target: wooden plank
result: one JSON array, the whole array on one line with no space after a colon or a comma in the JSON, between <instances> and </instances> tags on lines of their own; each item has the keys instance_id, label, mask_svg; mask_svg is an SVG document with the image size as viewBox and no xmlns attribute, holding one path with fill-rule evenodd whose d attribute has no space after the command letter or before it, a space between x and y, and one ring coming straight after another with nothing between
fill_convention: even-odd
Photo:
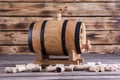
<instances>
[{"instance_id":1,"label":"wooden plank","mask_svg":"<svg viewBox=\"0 0 120 80\"><path fill-rule=\"evenodd\" d=\"M0 67L0 75L3 69L1 69L1 67L14 66L16 65L14 64L22 64L33 63L35 58L35 56L33 53L32 55L28 54L13 54L15 55L11 54L13 55L8 54L10 55L2 54L4 55L0 55L0 62L1 60ZM84 58L85 63L88 62L95 62L93 61L97 62L100 62L110 64L120 63L120 62L119 58L120 54L95 54L89 53L91 54L82 54L82 58ZM106 72L104 73L97 73L97 75L102 75L100 76L104 75L104 76L108 74L111 75L119 75L120 73L116 72L110 72L112 73ZM77 72L71 72L74 73L74 76L77 75L83 76L84 75L96 75L96 73L89 73L85 72L84 74L84 71L82 75L81 72L78 72L81 74L75 74ZM47 73L38 73L40 74L35 74L35 76L39 76L43 74L44 75L49 75L49 76L51 75ZM22 76L23 73L19 74L13 75L16 76ZM71 75L71 73L67 73L69 74L63 74L67 76L70 75ZM66 56L61 56L62 58L65 57L66 60L67 58L67 56ZM8 74L3 75L6 76L6 77L8 76L12 76ZM55 56L56 58L61 57L59 56ZM27 76L25 72L24 76ZM30 73L26 73L30 75L32 74ZM50 74L53 75L55 74Z\"/></svg>"},{"instance_id":2,"label":"wooden plank","mask_svg":"<svg viewBox=\"0 0 120 80\"><path fill-rule=\"evenodd\" d=\"M92 50L91 48L90 52L94 52L99 54L110 53L116 54L120 53L120 45L92 45ZM29 50L28 46L19 46L15 45L17 46L0 46L0 54L31 54L30 50Z\"/></svg>"},{"instance_id":3,"label":"wooden plank","mask_svg":"<svg viewBox=\"0 0 120 80\"><path fill-rule=\"evenodd\" d=\"M92 45L92 47L90 51L91 52L93 52L101 54L110 53L115 54L119 54L120 52L120 45Z\"/></svg>"},{"instance_id":4,"label":"wooden plank","mask_svg":"<svg viewBox=\"0 0 120 80\"><path fill-rule=\"evenodd\" d=\"M10 61L17 60L31 60L35 59L36 55L34 53L32 54L0 54L0 61L3 60L12 60ZM90 53L88 54L81 54L81 56L88 60L93 59L115 59L119 60L120 63L119 57L120 55L120 54L98 54L94 53ZM64 59L68 59L68 56L60 55L61 56L50 55L50 60L51 58L54 59L59 59L63 58ZM109 62L109 61L108 60L108 62Z\"/></svg>"},{"instance_id":5,"label":"wooden plank","mask_svg":"<svg viewBox=\"0 0 120 80\"><path fill-rule=\"evenodd\" d=\"M81 0L33 0L35 1L31 0L0 0L2 2L118 2L120 0L108 0L110 1L106 0L83 0L85 1Z\"/></svg>"},{"instance_id":6,"label":"wooden plank","mask_svg":"<svg viewBox=\"0 0 120 80\"><path fill-rule=\"evenodd\" d=\"M68 59L66 60L52 60L46 59L48 60L44 60L35 62L35 63L39 64L43 65L41 64L46 65L50 65L53 64L51 65L60 64L77 64L75 65L79 64L79 61L78 60L74 61L69 61ZM80 61L80 63L81 63L81 62Z\"/></svg>"},{"instance_id":7,"label":"wooden plank","mask_svg":"<svg viewBox=\"0 0 120 80\"><path fill-rule=\"evenodd\" d=\"M63 16L120 16L120 6L119 8L120 3L119 2L113 3L7 3L1 2L0 5L0 16L51 16L60 11L61 12Z\"/></svg>"},{"instance_id":8,"label":"wooden plank","mask_svg":"<svg viewBox=\"0 0 120 80\"><path fill-rule=\"evenodd\" d=\"M37 79L45 80L49 80L47 79L52 80L82 80L80 79L85 80L90 80L88 79L93 80L97 80L95 79L100 80L120 80L120 76L108 76L110 75L106 76L48 76L40 77L42 76L38 77L40 76L34 77L30 77L28 74L28 77L18 77L20 76L16 77L11 76L13 77L3 77L0 79L5 80L29 80L27 79L32 80L36 79L39 80Z\"/></svg>"},{"instance_id":9,"label":"wooden plank","mask_svg":"<svg viewBox=\"0 0 120 80\"><path fill-rule=\"evenodd\" d=\"M0 54L0 61L3 60L11 60L9 61L18 60L27 60L31 61L31 60L35 59L36 55L34 53L32 54ZM119 58L120 54L98 54L94 53L91 53L87 54L81 54L82 57L87 60L94 59L92 60L96 59L100 60L101 59L114 59L115 60L115 59L119 61L120 62ZM68 56L60 55L61 56L50 55L50 58L55 59L59 59L63 58L64 59L68 59ZM108 63L110 61L105 61ZM112 61L115 63L117 61ZM104 62L103 61L103 63L104 63ZM111 63L112 62L110 62L110 63Z\"/></svg>"},{"instance_id":10,"label":"wooden plank","mask_svg":"<svg viewBox=\"0 0 120 80\"><path fill-rule=\"evenodd\" d=\"M33 53L29 54L0 54L0 60L29 60L29 61L34 59L36 57L35 54L31 54ZM117 57L112 57L115 58L120 56L115 56Z\"/></svg>"},{"instance_id":11,"label":"wooden plank","mask_svg":"<svg viewBox=\"0 0 120 80\"><path fill-rule=\"evenodd\" d=\"M87 31L87 39L91 41L91 44L120 44L120 31ZM7 44L11 45L15 45L17 44L20 45L18 44L22 45L26 44L27 46L28 42L28 32L26 31L1 31L0 34L0 45L9 45Z\"/></svg>"},{"instance_id":12,"label":"wooden plank","mask_svg":"<svg viewBox=\"0 0 120 80\"><path fill-rule=\"evenodd\" d=\"M14 31L9 31L11 32L7 31L9 32L0 32L0 44L27 44L28 42L28 32L26 31L27 32L22 32L16 31L18 32Z\"/></svg>"},{"instance_id":13,"label":"wooden plank","mask_svg":"<svg viewBox=\"0 0 120 80\"><path fill-rule=\"evenodd\" d=\"M120 30L120 17L64 17L61 19L80 19L80 21L84 22L86 26L86 30ZM54 18L50 17L0 17L0 30L28 30L29 26L29 24L35 21L43 20L48 19L46 20L51 20Z\"/></svg>"},{"instance_id":14,"label":"wooden plank","mask_svg":"<svg viewBox=\"0 0 120 80\"><path fill-rule=\"evenodd\" d=\"M0 46L0 53L3 54L18 54L16 53L21 54L28 54L29 53L30 54L31 53L28 47L29 46Z\"/></svg>"},{"instance_id":15,"label":"wooden plank","mask_svg":"<svg viewBox=\"0 0 120 80\"><path fill-rule=\"evenodd\" d=\"M109 76L107 75L111 76L109 75L113 76L117 76L116 77L120 75L120 72L93 72L79 71L74 71L72 72L62 72L62 75L61 73L51 72L28 72L24 73L26 72L21 73L11 74L6 73L0 74L0 77L31 77L29 76L34 77L43 77L50 76L48 77L52 76L55 77L56 76L60 76L58 77L63 76L65 77L66 75L66 77L69 76L75 77L76 76L82 76L80 77L85 76L100 76L98 77L103 76ZM1 67L0 69L2 69Z\"/></svg>"},{"instance_id":16,"label":"wooden plank","mask_svg":"<svg viewBox=\"0 0 120 80\"><path fill-rule=\"evenodd\" d=\"M35 58L35 55L33 54L15 54L9 55L4 54L0 55L0 62L1 60L0 65L0 75L2 71L3 74L1 67L15 66L17 64L22 64L33 63ZM80 55L82 56L83 59L84 57L84 63L89 62L101 62L107 64L111 64L120 63L120 62L119 58L120 54L99 54L92 53L88 54L84 54ZM108 73L110 72L106 72L104 73L97 73L97 75L102 75L100 76L104 75L104 76L108 74L111 75L119 75L120 73L119 71L119 73L117 72L112 72ZM77 75L83 76L84 75L96 75L96 73L89 73L85 72L84 74L84 71L82 75L80 71L79 74L76 74L76 72L72 72L74 76ZM51 74L46 73L39 73L37 74L33 74L36 76L43 75L47 76L46 75L50 76L50 75ZM68 59L68 56L53 56L57 58L56 59L58 59L58 57L60 57L64 59ZM13 75L16 76L22 76L23 73L19 74ZM69 74L64 74L64 75L68 76L66 75L71 75L71 73L67 73ZM10 76L9 74L5 74L4 76ZM30 75L33 73L26 73ZM24 76L27 76L25 72ZM52 74L51 75L54 75L56 74L54 74L50 73Z\"/></svg>"},{"instance_id":17,"label":"wooden plank","mask_svg":"<svg viewBox=\"0 0 120 80\"><path fill-rule=\"evenodd\" d=\"M87 31L87 39L91 41L91 44L120 44L120 31Z\"/></svg>"},{"instance_id":18,"label":"wooden plank","mask_svg":"<svg viewBox=\"0 0 120 80\"><path fill-rule=\"evenodd\" d=\"M0 60L1 61L0 66L1 67L9 67L7 66L12 67L13 67L17 64L21 64L34 63L35 58L31 59L32 60L28 59L30 60L26 59L26 61L24 58L24 61L21 57L21 59L17 60L19 59L7 60L9 59L4 60ZM82 58L84 59L84 63L89 62L101 62L105 64L113 64L120 63L120 62L119 58L115 59L117 58L110 59L106 58L108 59L103 58L105 59L102 58L98 59L94 57L90 58L92 59L87 59L83 57ZM97 56L99 56L98 54ZM24 55L23 54L23 56L24 56ZM86 56L87 56L87 55L86 54ZM18 57L17 56L17 58L18 58Z\"/></svg>"}]
</instances>

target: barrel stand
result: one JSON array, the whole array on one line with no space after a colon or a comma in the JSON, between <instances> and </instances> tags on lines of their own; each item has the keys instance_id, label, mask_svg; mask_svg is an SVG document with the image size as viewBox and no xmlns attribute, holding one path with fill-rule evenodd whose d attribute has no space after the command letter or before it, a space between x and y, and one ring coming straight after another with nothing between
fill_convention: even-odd
<instances>
[{"instance_id":1,"label":"barrel stand","mask_svg":"<svg viewBox=\"0 0 120 80\"><path fill-rule=\"evenodd\" d=\"M83 63L83 60L80 55L81 54L77 54L74 50L70 50L69 53L69 58L67 59L50 59L49 56L42 55L41 51L40 51L37 53L36 54L35 64L46 65L51 65L54 64L52 65L57 64L69 64L67 65L72 64L78 64Z\"/></svg>"}]
</instances>

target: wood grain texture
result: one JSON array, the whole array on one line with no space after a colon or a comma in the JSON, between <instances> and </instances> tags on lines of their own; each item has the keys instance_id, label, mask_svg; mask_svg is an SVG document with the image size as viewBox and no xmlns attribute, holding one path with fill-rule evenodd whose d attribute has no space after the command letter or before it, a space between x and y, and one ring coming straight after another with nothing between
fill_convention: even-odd
<instances>
[{"instance_id":1,"label":"wood grain texture","mask_svg":"<svg viewBox=\"0 0 120 80\"><path fill-rule=\"evenodd\" d=\"M119 2L113 3L13 3L15 2L11 3L7 3L1 2L0 5L0 16L52 16L59 11L61 12L63 16L120 16L120 6L119 8L120 3Z\"/></svg>"},{"instance_id":2,"label":"wood grain texture","mask_svg":"<svg viewBox=\"0 0 120 80\"><path fill-rule=\"evenodd\" d=\"M24 54L30 53L30 51L28 47L29 46L0 46L0 50L1 54L23 54L26 53Z\"/></svg>"},{"instance_id":3,"label":"wood grain texture","mask_svg":"<svg viewBox=\"0 0 120 80\"><path fill-rule=\"evenodd\" d=\"M62 20L60 20L56 21L58 20L53 20L54 24L53 25L52 21L48 21L46 24L46 27L44 37L44 43L46 50L47 53L50 54L57 54L55 55L60 54L62 55L63 53L62 46L61 37L62 31L62 27L60 26L62 26L64 21Z\"/></svg>"},{"instance_id":4,"label":"wood grain texture","mask_svg":"<svg viewBox=\"0 0 120 80\"><path fill-rule=\"evenodd\" d=\"M61 19L81 19L79 20L85 23L86 30L120 30L120 17L64 17ZM41 20L47 20L45 19L49 20L53 20L53 18L51 17L0 17L0 30L28 30L29 26L30 23Z\"/></svg>"},{"instance_id":5,"label":"wood grain texture","mask_svg":"<svg viewBox=\"0 0 120 80\"><path fill-rule=\"evenodd\" d=\"M92 44L116 44L120 45L120 31L113 31L109 30L111 31L87 31L87 39L91 41Z\"/></svg>"},{"instance_id":6,"label":"wood grain texture","mask_svg":"<svg viewBox=\"0 0 120 80\"><path fill-rule=\"evenodd\" d=\"M38 21L44 19L53 20L52 15L53 17L55 13L61 12L63 16L62 20L63 19L78 19L83 22L85 23L87 31L87 39L91 40L91 43L94 44L91 50L92 52L105 53L120 53L120 0L0 0L0 52L6 54L13 54L24 53L22 54L30 53L30 52L27 45L28 43L28 31L29 25L31 22Z\"/></svg>"},{"instance_id":7,"label":"wood grain texture","mask_svg":"<svg viewBox=\"0 0 120 80\"><path fill-rule=\"evenodd\" d=\"M111 53L115 54L119 54L120 52L120 45L92 45L92 50L91 48L90 52L94 52L100 54ZM30 50L29 50L28 46L19 46L15 45L17 46L0 46L0 54L31 54Z\"/></svg>"},{"instance_id":8,"label":"wood grain texture","mask_svg":"<svg viewBox=\"0 0 120 80\"><path fill-rule=\"evenodd\" d=\"M0 32L0 44L27 44L28 42L28 33L26 32L22 32L16 31L18 32L13 31L9 31L7 32Z\"/></svg>"},{"instance_id":9,"label":"wood grain texture","mask_svg":"<svg viewBox=\"0 0 120 80\"><path fill-rule=\"evenodd\" d=\"M78 20L68 20L68 22L66 26L65 38L63 37L63 39L60 37L62 36L65 36L63 35L65 34L61 32L65 29L62 30L62 25L63 27L64 20L49 20L51 21L47 21L46 25L45 23L44 38L44 43L45 49L47 54L56 55L62 55L64 54L62 48L63 45L61 44L63 44L62 41L64 38L65 40L66 48L67 52L68 51L72 49L72 50L76 50L75 38L75 33L77 33L76 29L75 31L76 27L76 26L78 22ZM44 34L40 32L42 31L40 30L43 30L42 23L43 25L43 20L41 21L35 23L33 28L32 31L32 36L31 40L34 42L32 42L33 44L33 48L35 52L37 52L43 48L42 43L43 42L39 40L43 40L43 38L39 36ZM81 40L80 45L85 44L86 44L86 31L84 28L85 27L83 23L80 24L81 30L82 30L80 34L77 35L80 36L80 38L76 38L79 42L80 39L80 42ZM82 34L84 34L85 32L85 35ZM78 42L77 44L79 44ZM82 36L82 39L81 37ZM29 40L30 42L30 39Z\"/></svg>"},{"instance_id":10,"label":"wood grain texture","mask_svg":"<svg viewBox=\"0 0 120 80\"><path fill-rule=\"evenodd\" d=\"M120 31L87 31L87 40L88 38L91 42L91 44L116 44L120 45ZM0 34L0 45L5 45L12 44L10 45L15 44L13 45L18 44L28 44L28 32L26 31L1 31Z\"/></svg>"},{"instance_id":11,"label":"wood grain texture","mask_svg":"<svg viewBox=\"0 0 120 80\"><path fill-rule=\"evenodd\" d=\"M2 2L73 2L71 3L76 2L119 2L119 0L0 0Z\"/></svg>"}]
</instances>

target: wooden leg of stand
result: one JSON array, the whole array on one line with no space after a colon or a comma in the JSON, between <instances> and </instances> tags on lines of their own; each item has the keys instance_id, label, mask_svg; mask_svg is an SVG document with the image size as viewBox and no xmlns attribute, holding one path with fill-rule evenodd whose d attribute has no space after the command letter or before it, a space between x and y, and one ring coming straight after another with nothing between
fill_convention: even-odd
<instances>
[{"instance_id":1,"label":"wooden leg of stand","mask_svg":"<svg viewBox=\"0 0 120 80\"><path fill-rule=\"evenodd\" d=\"M41 51L38 51L36 54L36 58L34 62L36 64L40 64L40 60L41 62L43 60L43 56Z\"/></svg>"},{"instance_id":2,"label":"wooden leg of stand","mask_svg":"<svg viewBox=\"0 0 120 80\"><path fill-rule=\"evenodd\" d=\"M41 51L38 51L36 54L36 58L34 62L35 64L39 64L42 65L43 64L43 60L48 59L49 59L49 56L47 55L43 55Z\"/></svg>"},{"instance_id":3,"label":"wooden leg of stand","mask_svg":"<svg viewBox=\"0 0 120 80\"><path fill-rule=\"evenodd\" d=\"M83 63L83 58L81 58L80 54L77 54L74 50L70 50L72 51L69 51L69 60L72 61L77 61L77 64Z\"/></svg>"},{"instance_id":4,"label":"wooden leg of stand","mask_svg":"<svg viewBox=\"0 0 120 80\"><path fill-rule=\"evenodd\" d=\"M81 57L79 60L80 63L83 63L84 61L83 57L82 59Z\"/></svg>"},{"instance_id":5,"label":"wooden leg of stand","mask_svg":"<svg viewBox=\"0 0 120 80\"><path fill-rule=\"evenodd\" d=\"M74 50L70 50L69 53L69 60L76 61L78 59L80 59L80 54L77 54Z\"/></svg>"}]
</instances>

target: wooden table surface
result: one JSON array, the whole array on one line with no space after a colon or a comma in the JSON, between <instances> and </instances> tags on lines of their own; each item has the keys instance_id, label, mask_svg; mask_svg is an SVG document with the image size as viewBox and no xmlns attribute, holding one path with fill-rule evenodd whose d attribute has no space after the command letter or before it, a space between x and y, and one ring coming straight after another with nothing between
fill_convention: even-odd
<instances>
[{"instance_id":1,"label":"wooden table surface","mask_svg":"<svg viewBox=\"0 0 120 80\"><path fill-rule=\"evenodd\" d=\"M60 73L54 72L25 72L12 74L10 73L4 73L4 68L8 66L15 66L15 64L22 64L33 63L33 61L35 57L35 55L31 54L30 55L22 54L23 55L19 54L20 55L16 54L18 55L0 55L0 80L29 80L27 79L32 80L54 80L52 79L59 80L81 80L79 79L84 80L120 80L120 71L110 72L91 72L81 71L65 72ZM120 63L120 54L86 54L82 55L85 60L85 64L87 62L91 62L96 61L94 62L101 61L103 63L113 64L116 63Z\"/></svg>"}]
</instances>

